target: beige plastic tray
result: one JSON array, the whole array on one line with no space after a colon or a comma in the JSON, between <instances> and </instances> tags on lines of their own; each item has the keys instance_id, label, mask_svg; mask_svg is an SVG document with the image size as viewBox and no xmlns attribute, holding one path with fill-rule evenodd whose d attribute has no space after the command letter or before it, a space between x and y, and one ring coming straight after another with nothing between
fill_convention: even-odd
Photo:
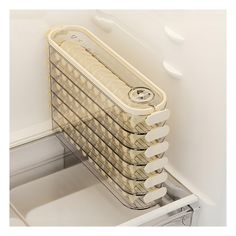
<instances>
[{"instance_id":1,"label":"beige plastic tray","mask_svg":"<svg viewBox=\"0 0 236 236\"><path fill-rule=\"evenodd\" d=\"M166 193L166 189L161 184L168 178L164 169L167 159L164 155L169 146L165 140L170 128L165 124L169 116L169 111L166 107L166 96L164 92L89 31L79 26L63 26L54 29L48 34L49 48L49 53L53 128L63 133L66 139L78 149L81 149L90 162L111 184L115 186L130 204L130 208L137 209L144 209L155 204ZM142 204L135 204L135 201L142 202Z\"/></svg>"}]
</instances>

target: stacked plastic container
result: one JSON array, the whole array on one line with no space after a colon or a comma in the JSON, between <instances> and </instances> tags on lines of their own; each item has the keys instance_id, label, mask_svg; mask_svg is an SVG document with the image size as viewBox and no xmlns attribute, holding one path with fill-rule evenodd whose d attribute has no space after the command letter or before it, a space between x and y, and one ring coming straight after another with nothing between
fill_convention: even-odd
<instances>
[{"instance_id":1,"label":"stacked plastic container","mask_svg":"<svg viewBox=\"0 0 236 236\"><path fill-rule=\"evenodd\" d=\"M169 127L165 123L169 116L169 112L166 108L166 96L164 92L89 31L79 26L63 26L51 30L48 36L49 46L49 53L52 111L53 127L63 133L66 139L70 141L76 148L82 150L83 155L87 156L89 161L96 171L110 184L111 189L116 189L123 204L133 209L145 209L157 204L159 199L166 194L166 189L163 184L167 178L167 174L164 169L167 159L164 154L168 147L165 138L169 131Z\"/></svg>"}]
</instances>

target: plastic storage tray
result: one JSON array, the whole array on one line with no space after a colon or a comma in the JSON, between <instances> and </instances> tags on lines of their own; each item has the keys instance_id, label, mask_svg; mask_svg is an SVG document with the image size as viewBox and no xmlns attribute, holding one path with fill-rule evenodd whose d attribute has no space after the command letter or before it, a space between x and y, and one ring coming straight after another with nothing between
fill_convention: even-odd
<instances>
[{"instance_id":1,"label":"plastic storage tray","mask_svg":"<svg viewBox=\"0 0 236 236\"><path fill-rule=\"evenodd\" d=\"M165 195L167 189L161 185L167 178L167 174L163 168L167 161L164 154L168 147L168 143L164 140L169 131L169 127L165 123L169 116L169 112L166 108L166 97L165 93L90 32L80 26L63 26L52 30L48 35L49 45L50 74L51 86L51 96L53 127L62 132L66 138L78 149L82 149L83 153L88 156L90 162L106 180L122 194L125 206L135 209L144 209L157 204L159 199Z\"/></svg>"}]
</instances>

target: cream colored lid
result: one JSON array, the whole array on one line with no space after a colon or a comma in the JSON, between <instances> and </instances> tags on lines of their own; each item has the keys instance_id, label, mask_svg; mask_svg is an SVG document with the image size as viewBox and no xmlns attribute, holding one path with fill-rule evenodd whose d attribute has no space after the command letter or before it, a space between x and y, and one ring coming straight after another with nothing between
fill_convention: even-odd
<instances>
[{"instance_id":1,"label":"cream colored lid","mask_svg":"<svg viewBox=\"0 0 236 236\"><path fill-rule=\"evenodd\" d=\"M123 110L134 115L148 115L155 111L163 109L166 103L166 96L164 92L137 70L89 31L79 26L62 26L50 31L48 36L49 44L53 47L89 79Z\"/></svg>"}]
</instances>

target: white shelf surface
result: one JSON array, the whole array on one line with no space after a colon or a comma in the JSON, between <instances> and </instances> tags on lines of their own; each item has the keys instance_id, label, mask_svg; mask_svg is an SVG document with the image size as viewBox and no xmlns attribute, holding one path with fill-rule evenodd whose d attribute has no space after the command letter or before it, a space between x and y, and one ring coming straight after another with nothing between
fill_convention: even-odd
<instances>
[{"instance_id":1,"label":"white shelf surface","mask_svg":"<svg viewBox=\"0 0 236 236\"><path fill-rule=\"evenodd\" d=\"M25 224L18 216L11 208L10 210L10 226L26 226Z\"/></svg>"},{"instance_id":2,"label":"white shelf surface","mask_svg":"<svg viewBox=\"0 0 236 236\"><path fill-rule=\"evenodd\" d=\"M11 194L11 202L14 206L22 215L27 223L31 226L106 226L129 225L141 225L160 216L186 205L194 202L198 199L195 195L191 195L169 204L162 207L158 206L145 210L132 210L124 206L108 191L106 187L93 176L83 164L79 164L25 184L12 189Z\"/></svg>"}]
</instances>

